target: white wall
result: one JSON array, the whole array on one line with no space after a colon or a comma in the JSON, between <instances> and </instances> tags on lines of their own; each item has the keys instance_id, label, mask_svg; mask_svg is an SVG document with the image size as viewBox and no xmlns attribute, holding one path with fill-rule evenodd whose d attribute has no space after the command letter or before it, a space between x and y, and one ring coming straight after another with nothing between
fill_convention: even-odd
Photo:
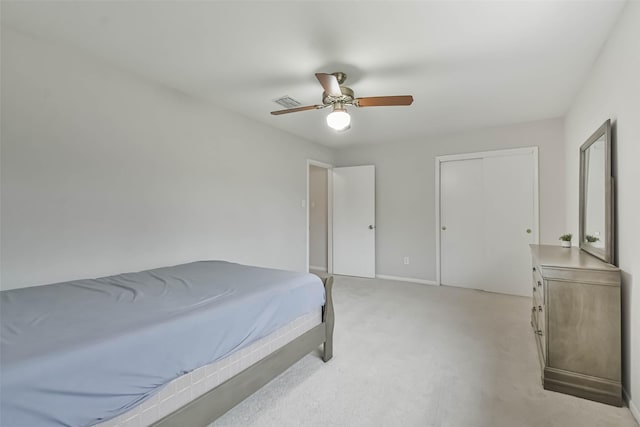
<instances>
[{"instance_id":1,"label":"white wall","mask_svg":"<svg viewBox=\"0 0 640 427\"><path fill-rule=\"evenodd\" d=\"M328 215L328 192L327 169L311 165L310 164L309 177L309 257L310 268L319 268L322 270L327 270L327 257Z\"/></svg>"},{"instance_id":2,"label":"white wall","mask_svg":"<svg viewBox=\"0 0 640 427\"><path fill-rule=\"evenodd\" d=\"M1 133L1 276L3 289L125 272L201 259L223 259L257 265L297 270L306 269L306 209L300 205L306 197L307 157L331 163L330 150L198 101L113 68L90 57L22 35L3 27L1 44L2 112Z\"/></svg>"},{"instance_id":3,"label":"white wall","mask_svg":"<svg viewBox=\"0 0 640 427\"><path fill-rule=\"evenodd\" d=\"M616 242L617 265L622 269L623 349L623 385L631 402L630 407L636 418L640 420L640 220L640 47L640 2L629 1L625 7L618 22L595 64L585 84L575 99L567 115L565 124L566 166L567 171L566 188L567 199L566 206L568 230L578 233L578 197L579 147L608 117L613 121L613 170L616 187L615 217L617 226Z\"/></svg>"},{"instance_id":4,"label":"white wall","mask_svg":"<svg viewBox=\"0 0 640 427\"><path fill-rule=\"evenodd\" d=\"M564 232L564 188L560 183L564 182L563 119L552 119L543 121L484 129L426 138L418 141L396 142L370 147L353 147L340 150L336 155L337 166L372 164L376 165L376 274L386 275L432 281L436 280L435 253L435 184L434 165L436 156L528 146L539 146L540 186L540 216L541 242L557 244L557 237ZM410 265L403 265L402 259L405 255L410 257Z\"/></svg>"}]
</instances>

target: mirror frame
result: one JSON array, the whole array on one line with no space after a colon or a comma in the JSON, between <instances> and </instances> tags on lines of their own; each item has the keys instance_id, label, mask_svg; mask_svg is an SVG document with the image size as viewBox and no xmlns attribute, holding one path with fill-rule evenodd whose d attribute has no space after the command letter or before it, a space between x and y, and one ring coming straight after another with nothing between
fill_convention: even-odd
<instances>
[{"instance_id":1,"label":"mirror frame","mask_svg":"<svg viewBox=\"0 0 640 427\"><path fill-rule=\"evenodd\" d=\"M611 154L611 121L609 119L595 131L580 148L579 217L579 245L580 249L608 263L613 263L614 257L614 246L613 197L613 180L611 172L612 159ZM586 181L587 177L586 164L586 150L595 142L604 136L605 138L605 198L604 202L605 208L605 226L604 230L606 234L604 241L604 249L596 248L585 242L586 211L585 207L586 195Z\"/></svg>"}]
</instances>

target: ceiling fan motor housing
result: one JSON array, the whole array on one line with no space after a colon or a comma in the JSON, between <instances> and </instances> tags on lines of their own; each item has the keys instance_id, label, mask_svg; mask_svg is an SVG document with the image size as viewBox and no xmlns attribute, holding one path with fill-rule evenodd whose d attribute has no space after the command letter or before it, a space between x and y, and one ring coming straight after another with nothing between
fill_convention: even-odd
<instances>
[{"instance_id":1,"label":"ceiling fan motor housing","mask_svg":"<svg viewBox=\"0 0 640 427\"><path fill-rule=\"evenodd\" d=\"M338 96L330 95L323 91L323 103L326 105L331 105L335 103L340 102L349 105L353 103L354 96L354 92L351 88L344 86L340 86L340 89L343 95Z\"/></svg>"}]
</instances>

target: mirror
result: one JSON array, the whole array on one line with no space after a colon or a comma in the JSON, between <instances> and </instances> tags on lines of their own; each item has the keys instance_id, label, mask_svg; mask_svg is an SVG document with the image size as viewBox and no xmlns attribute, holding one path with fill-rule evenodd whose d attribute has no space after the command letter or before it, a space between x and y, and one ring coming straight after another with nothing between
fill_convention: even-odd
<instances>
[{"instance_id":1,"label":"mirror","mask_svg":"<svg viewBox=\"0 0 640 427\"><path fill-rule=\"evenodd\" d=\"M580 147L580 200L579 245L581 249L609 263L613 263L613 208L611 166L611 127L609 119Z\"/></svg>"}]
</instances>

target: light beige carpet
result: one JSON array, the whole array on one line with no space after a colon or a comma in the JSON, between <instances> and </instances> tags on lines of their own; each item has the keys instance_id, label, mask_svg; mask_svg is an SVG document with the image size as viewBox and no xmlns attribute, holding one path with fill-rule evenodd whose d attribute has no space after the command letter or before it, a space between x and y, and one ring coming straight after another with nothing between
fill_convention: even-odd
<instances>
[{"instance_id":1,"label":"light beige carpet","mask_svg":"<svg viewBox=\"0 0 640 427\"><path fill-rule=\"evenodd\" d=\"M448 287L439 287L381 280L336 277L334 295L336 314L334 358L325 365L316 353L309 355L214 423L212 427L235 426L249 427L278 426L446 426L459 427L574 426L621 427L637 425L630 411L541 389L539 364L529 320L530 300L523 298Z\"/></svg>"}]
</instances>

